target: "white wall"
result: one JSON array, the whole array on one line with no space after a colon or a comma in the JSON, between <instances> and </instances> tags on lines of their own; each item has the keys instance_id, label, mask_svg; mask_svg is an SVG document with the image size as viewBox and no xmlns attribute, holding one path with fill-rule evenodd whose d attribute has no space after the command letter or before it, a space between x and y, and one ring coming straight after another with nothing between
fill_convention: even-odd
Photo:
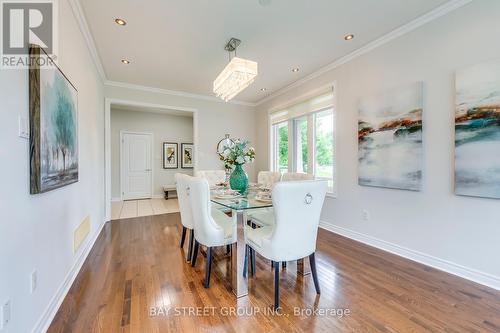
<instances>
[{"instance_id":1,"label":"white wall","mask_svg":"<svg viewBox=\"0 0 500 333\"><path fill-rule=\"evenodd\" d=\"M193 120L192 116L179 116L166 114L138 111L120 110L111 108L111 164L112 186L112 198L120 198L120 130L153 133L153 195L163 197L163 185L175 184L175 173L193 174L192 169L182 169L180 157L179 160L179 168L175 169L163 169L163 142L169 142L178 143L179 154L181 150L181 143L193 143Z\"/></svg>"},{"instance_id":2,"label":"white wall","mask_svg":"<svg viewBox=\"0 0 500 333\"><path fill-rule=\"evenodd\" d=\"M182 96L177 96L156 91L149 91L111 86L105 86L105 94L107 98L118 100L124 100L135 103L140 103L153 104L167 106L171 109L182 108L191 108L197 110L197 128L193 134L198 136L198 147L197 170L204 170L223 169L223 164L219 159L216 153L216 144L228 133L234 138L248 139L255 145L255 110L253 107L209 100L198 99ZM254 164L247 164L244 168L248 172L250 179L255 179ZM264 153L257 152L259 158L264 158Z\"/></svg>"},{"instance_id":3,"label":"white wall","mask_svg":"<svg viewBox=\"0 0 500 333\"><path fill-rule=\"evenodd\" d=\"M104 206L104 179L103 114L104 104L103 87L71 9L67 1L59 1L60 45L59 64L64 73L78 89L79 159L79 182L47 193L36 195L29 195L29 141L18 137L18 115L28 116L28 70L0 70L0 161L1 188L0 193L1 220L0 225L0 303L10 299L12 307L12 320L2 332L30 332L40 320L43 325L44 316L54 309L48 307L52 300L57 300L63 283L84 253L86 247L97 234L103 222ZM91 233L77 254L73 254L73 231L84 217L91 216ZM30 273L36 269L38 273L38 289L30 295Z\"/></svg>"},{"instance_id":4,"label":"white wall","mask_svg":"<svg viewBox=\"0 0 500 333\"><path fill-rule=\"evenodd\" d=\"M267 111L335 80L337 84L337 146L338 198L328 198L322 214L323 225L333 230L473 279L500 288L500 262L497 257L500 252L500 200L461 197L453 195L454 113L454 73L457 69L500 56L500 45L497 41L500 31L500 2L495 0L484 0L473 2L410 33L377 48L286 93L258 106L257 128L262 129L267 125ZM357 101L361 97L416 81L424 81L424 168L423 191L415 192L357 186ZM261 130L257 148L260 153L268 149L268 130ZM268 169L268 159L260 159L256 170ZM362 219L362 209L367 209L372 217L368 222Z\"/></svg>"}]
</instances>

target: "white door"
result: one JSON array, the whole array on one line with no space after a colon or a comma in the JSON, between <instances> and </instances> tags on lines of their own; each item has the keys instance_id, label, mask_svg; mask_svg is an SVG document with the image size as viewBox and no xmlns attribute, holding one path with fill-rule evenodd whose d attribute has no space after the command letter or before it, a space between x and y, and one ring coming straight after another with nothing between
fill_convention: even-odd
<instances>
[{"instance_id":1,"label":"white door","mask_svg":"<svg viewBox=\"0 0 500 333\"><path fill-rule=\"evenodd\" d=\"M144 133L130 133L122 132L121 139L121 179L122 199L125 200L151 198L152 194L152 135Z\"/></svg>"}]
</instances>

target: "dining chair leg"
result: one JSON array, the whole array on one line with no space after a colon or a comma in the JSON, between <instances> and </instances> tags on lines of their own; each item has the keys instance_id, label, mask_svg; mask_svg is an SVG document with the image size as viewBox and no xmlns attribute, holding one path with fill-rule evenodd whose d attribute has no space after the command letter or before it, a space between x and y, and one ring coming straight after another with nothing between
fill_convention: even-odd
<instances>
[{"instance_id":1,"label":"dining chair leg","mask_svg":"<svg viewBox=\"0 0 500 333\"><path fill-rule=\"evenodd\" d=\"M184 225L182 228L182 232L180 244L180 248L183 248L186 234L186 228Z\"/></svg>"},{"instance_id":2,"label":"dining chair leg","mask_svg":"<svg viewBox=\"0 0 500 333\"><path fill-rule=\"evenodd\" d=\"M245 245L245 258L243 268L243 277L247 278L248 265L249 249L251 248L247 245Z\"/></svg>"},{"instance_id":3,"label":"dining chair leg","mask_svg":"<svg viewBox=\"0 0 500 333\"><path fill-rule=\"evenodd\" d=\"M287 265L287 262L282 262L282 268L283 270L286 269Z\"/></svg>"},{"instance_id":4,"label":"dining chair leg","mask_svg":"<svg viewBox=\"0 0 500 333\"><path fill-rule=\"evenodd\" d=\"M207 247L206 265L205 278L204 288L209 288L211 271L212 257L212 247Z\"/></svg>"},{"instance_id":5,"label":"dining chair leg","mask_svg":"<svg viewBox=\"0 0 500 333\"><path fill-rule=\"evenodd\" d=\"M192 260L193 247L194 237L194 229L192 229L190 230L189 243L189 247L187 256L187 260L188 262Z\"/></svg>"},{"instance_id":6,"label":"dining chair leg","mask_svg":"<svg viewBox=\"0 0 500 333\"><path fill-rule=\"evenodd\" d=\"M276 311L279 307L279 262L273 262L274 264L274 308Z\"/></svg>"},{"instance_id":7,"label":"dining chair leg","mask_svg":"<svg viewBox=\"0 0 500 333\"><path fill-rule=\"evenodd\" d=\"M198 253L199 243L195 240L194 248L191 262L191 266L193 267L195 266Z\"/></svg>"},{"instance_id":8,"label":"dining chair leg","mask_svg":"<svg viewBox=\"0 0 500 333\"><path fill-rule=\"evenodd\" d=\"M226 253L229 254L230 254L231 248L231 246L230 245L226 245Z\"/></svg>"},{"instance_id":9,"label":"dining chair leg","mask_svg":"<svg viewBox=\"0 0 500 333\"><path fill-rule=\"evenodd\" d=\"M250 259L252 272L251 276L254 277L256 273L256 259L255 250L250 247Z\"/></svg>"},{"instance_id":10,"label":"dining chair leg","mask_svg":"<svg viewBox=\"0 0 500 333\"><path fill-rule=\"evenodd\" d=\"M315 253L312 253L309 257L310 264L311 268L311 272L312 274L315 287L317 294L320 294L320 289L317 272L315 258Z\"/></svg>"}]
</instances>

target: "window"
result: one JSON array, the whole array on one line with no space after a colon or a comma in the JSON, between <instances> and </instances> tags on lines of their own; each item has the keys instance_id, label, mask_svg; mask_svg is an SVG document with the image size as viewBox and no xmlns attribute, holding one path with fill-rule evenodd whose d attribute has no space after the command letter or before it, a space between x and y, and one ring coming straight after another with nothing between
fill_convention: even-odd
<instances>
[{"instance_id":1,"label":"window","mask_svg":"<svg viewBox=\"0 0 500 333\"><path fill-rule=\"evenodd\" d=\"M294 141L293 148L294 148L293 153L294 166L293 169L294 172L307 173L308 167L308 126L307 117L302 117L293 120L294 133L293 136Z\"/></svg>"},{"instance_id":2,"label":"window","mask_svg":"<svg viewBox=\"0 0 500 333\"><path fill-rule=\"evenodd\" d=\"M288 122L283 122L278 124L273 125L274 157L275 157L273 169L282 172L288 172Z\"/></svg>"},{"instance_id":3,"label":"window","mask_svg":"<svg viewBox=\"0 0 500 333\"><path fill-rule=\"evenodd\" d=\"M333 178L334 166L333 162L334 152L334 135L333 137L334 120L333 109L328 109L314 114L314 148L315 152L314 157L314 174L317 179L327 179L329 188L333 188Z\"/></svg>"},{"instance_id":4,"label":"window","mask_svg":"<svg viewBox=\"0 0 500 333\"><path fill-rule=\"evenodd\" d=\"M335 165L334 144L334 121L333 92L329 91L323 94L290 107L270 114L272 139L271 144L271 166L274 171L289 172L312 173L316 179L323 179L328 181L329 192L333 192L334 186Z\"/></svg>"}]
</instances>

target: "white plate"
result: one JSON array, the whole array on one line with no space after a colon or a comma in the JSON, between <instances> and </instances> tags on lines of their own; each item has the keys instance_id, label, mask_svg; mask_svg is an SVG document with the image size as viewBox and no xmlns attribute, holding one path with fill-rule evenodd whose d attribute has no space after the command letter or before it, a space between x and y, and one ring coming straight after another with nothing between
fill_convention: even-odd
<instances>
[{"instance_id":1,"label":"white plate","mask_svg":"<svg viewBox=\"0 0 500 333\"><path fill-rule=\"evenodd\" d=\"M215 198L220 199L234 199L242 196L240 195L242 194L217 194L216 193Z\"/></svg>"},{"instance_id":2,"label":"white plate","mask_svg":"<svg viewBox=\"0 0 500 333\"><path fill-rule=\"evenodd\" d=\"M272 198L265 198L260 196L256 196L255 199L255 200L266 203L272 203Z\"/></svg>"}]
</instances>

